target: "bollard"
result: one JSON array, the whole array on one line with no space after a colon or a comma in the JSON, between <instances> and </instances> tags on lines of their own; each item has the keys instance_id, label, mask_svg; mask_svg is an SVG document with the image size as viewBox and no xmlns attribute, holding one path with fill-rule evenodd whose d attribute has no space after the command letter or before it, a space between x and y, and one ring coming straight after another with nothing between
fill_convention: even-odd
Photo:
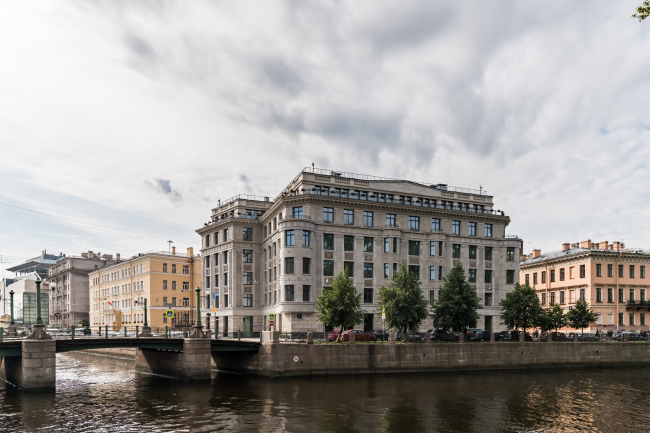
<instances>
[{"instance_id":1,"label":"bollard","mask_svg":"<svg viewBox=\"0 0 650 433\"><path fill-rule=\"evenodd\" d=\"M599 342L603 342L605 341L605 337L606 333L604 332L600 332L599 335Z\"/></svg>"},{"instance_id":2,"label":"bollard","mask_svg":"<svg viewBox=\"0 0 650 433\"><path fill-rule=\"evenodd\" d=\"M577 332L574 334L574 338L573 340L574 342L578 342L579 340L579 334Z\"/></svg>"},{"instance_id":3,"label":"bollard","mask_svg":"<svg viewBox=\"0 0 650 433\"><path fill-rule=\"evenodd\" d=\"M101 326L98 326L98 334L100 338L101 336Z\"/></svg>"},{"instance_id":4,"label":"bollard","mask_svg":"<svg viewBox=\"0 0 650 433\"><path fill-rule=\"evenodd\" d=\"M127 337L127 328L128 327L124 326L124 336Z\"/></svg>"},{"instance_id":5,"label":"bollard","mask_svg":"<svg viewBox=\"0 0 650 433\"><path fill-rule=\"evenodd\" d=\"M490 343L496 343L496 333L494 332L490 332Z\"/></svg>"},{"instance_id":6,"label":"bollard","mask_svg":"<svg viewBox=\"0 0 650 433\"><path fill-rule=\"evenodd\" d=\"M105 325L105 338L108 339L108 325Z\"/></svg>"},{"instance_id":7,"label":"bollard","mask_svg":"<svg viewBox=\"0 0 650 433\"><path fill-rule=\"evenodd\" d=\"M241 340L241 334L240 336L241 330L238 330L237 332L237 336L238 340Z\"/></svg>"},{"instance_id":8,"label":"bollard","mask_svg":"<svg viewBox=\"0 0 650 433\"><path fill-rule=\"evenodd\" d=\"M3 337L4 329L0 327L0 342L4 341L3 340ZM650 334L650 333L648 334L649 336Z\"/></svg>"},{"instance_id":9,"label":"bollard","mask_svg":"<svg viewBox=\"0 0 650 433\"><path fill-rule=\"evenodd\" d=\"M313 332L307 332L307 344L313 344Z\"/></svg>"},{"instance_id":10,"label":"bollard","mask_svg":"<svg viewBox=\"0 0 650 433\"><path fill-rule=\"evenodd\" d=\"M165 338L169 338L168 330L168 326L165 326Z\"/></svg>"},{"instance_id":11,"label":"bollard","mask_svg":"<svg viewBox=\"0 0 650 433\"><path fill-rule=\"evenodd\" d=\"M427 343L431 342L431 332L429 331L428 330L425 334L425 342Z\"/></svg>"},{"instance_id":12,"label":"bollard","mask_svg":"<svg viewBox=\"0 0 650 433\"><path fill-rule=\"evenodd\" d=\"M629 334L625 333L623 334L622 335L622 341L624 342L628 342L629 340Z\"/></svg>"},{"instance_id":13,"label":"bollard","mask_svg":"<svg viewBox=\"0 0 650 433\"><path fill-rule=\"evenodd\" d=\"M389 344L395 344L396 336L394 332L390 332L389 335Z\"/></svg>"},{"instance_id":14,"label":"bollard","mask_svg":"<svg viewBox=\"0 0 650 433\"><path fill-rule=\"evenodd\" d=\"M139 327L140 326L136 325L136 338L139 338Z\"/></svg>"},{"instance_id":15,"label":"bollard","mask_svg":"<svg viewBox=\"0 0 650 433\"><path fill-rule=\"evenodd\" d=\"M646 342L650 342L650 332L649 332L647 333L646 334ZM0 332L0 342L2 338L1 335L1 330Z\"/></svg>"},{"instance_id":16,"label":"bollard","mask_svg":"<svg viewBox=\"0 0 650 433\"><path fill-rule=\"evenodd\" d=\"M461 332L459 332L459 337L458 342L460 343L464 343L465 341L465 332L464 334L461 330Z\"/></svg>"},{"instance_id":17,"label":"bollard","mask_svg":"<svg viewBox=\"0 0 650 433\"><path fill-rule=\"evenodd\" d=\"M75 336L75 326L71 326L71 339L74 340Z\"/></svg>"},{"instance_id":18,"label":"bollard","mask_svg":"<svg viewBox=\"0 0 650 433\"><path fill-rule=\"evenodd\" d=\"M348 334L349 338L349 343L350 345L354 345L356 344L355 335L353 332L351 332Z\"/></svg>"}]
</instances>

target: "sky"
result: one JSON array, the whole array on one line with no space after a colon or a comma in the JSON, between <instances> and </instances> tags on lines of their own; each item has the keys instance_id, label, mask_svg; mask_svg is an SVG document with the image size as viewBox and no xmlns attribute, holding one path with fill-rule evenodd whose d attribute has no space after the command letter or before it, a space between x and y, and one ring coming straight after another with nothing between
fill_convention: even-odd
<instances>
[{"instance_id":1,"label":"sky","mask_svg":"<svg viewBox=\"0 0 650 433\"><path fill-rule=\"evenodd\" d=\"M638 22L630 17L642 0L510 1L247 1L44 1L2 3L0 18L0 277L13 275L3 269L45 251L75 255L88 250L127 257L145 251L168 249L168 239L181 251L201 244L195 230L205 223L217 202L238 194L277 195L305 166L419 181L485 189L512 220L506 231L524 239L524 249L557 250L562 242L621 240L629 247L650 249L649 171L650 153L650 22Z\"/></svg>"}]
</instances>

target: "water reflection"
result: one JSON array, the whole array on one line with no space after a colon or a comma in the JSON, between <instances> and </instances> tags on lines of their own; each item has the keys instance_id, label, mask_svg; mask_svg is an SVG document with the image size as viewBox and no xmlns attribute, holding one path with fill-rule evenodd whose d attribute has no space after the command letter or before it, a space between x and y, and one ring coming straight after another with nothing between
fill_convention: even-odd
<instances>
[{"instance_id":1,"label":"water reflection","mask_svg":"<svg viewBox=\"0 0 650 433\"><path fill-rule=\"evenodd\" d=\"M28 394L0 382L0 430L11 432L36 431L100 431L123 432L213 431L368 432L399 432L570 431L650 431L650 418L645 408L650 396L650 368L523 371L490 371L482 372L268 379L216 372L211 383L194 384L133 372L133 361L78 353L57 355L57 391L49 394Z\"/></svg>"}]
</instances>

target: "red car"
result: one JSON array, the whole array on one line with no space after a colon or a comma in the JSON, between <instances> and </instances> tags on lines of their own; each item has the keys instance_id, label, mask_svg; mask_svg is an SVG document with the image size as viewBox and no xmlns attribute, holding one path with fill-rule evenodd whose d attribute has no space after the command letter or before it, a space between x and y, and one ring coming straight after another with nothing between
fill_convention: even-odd
<instances>
[{"instance_id":1,"label":"red car","mask_svg":"<svg viewBox=\"0 0 650 433\"><path fill-rule=\"evenodd\" d=\"M335 341L337 338L340 332L340 330L334 330L329 333L327 338L329 342L330 341Z\"/></svg>"},{"instance_id":2,"label":"red car","mask_svg":"<svg viewBox=\"0 0 650 433\"><path fill-rule=\"evenodd\" d=\"M366 333L362 331L358 330L348 330L343 332L341 336L341 341L349 341L349 336L351 333L355 334L355 341L376 341L376 336L372 333Z\"/></svg>"}]
</instances>

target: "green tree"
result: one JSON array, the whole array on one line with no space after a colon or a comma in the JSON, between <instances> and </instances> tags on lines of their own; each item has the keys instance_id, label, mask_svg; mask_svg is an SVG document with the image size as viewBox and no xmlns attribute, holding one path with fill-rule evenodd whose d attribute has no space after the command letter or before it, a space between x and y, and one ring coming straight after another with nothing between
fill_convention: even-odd
<instances>
[{"instance_id":1,"label":"green tree","mask_svg":"<svg viewBox=\"0 0 650 433\"><path fill-rule=\"evenodd\" d=\"M475 290L467 281L462 266L458 263L443 280L444 283L440 290L438 300L434 302L433 306L434 318L434 326L437 328L458 330L465 332L468 328L475 324L479 317L477 311L480 307L479 300Z\"/></svg>"},{"instance_id":2,"label":"green tree","mask_svg":"<svg viewBox=\"0 0 650 433\"><path fill-rule=\"evenodd\" d=\"M549 329L554 329L557 331L561 328L568 325L567 318L562 307L558 304L554 304L553 307L549 308L544 311L544 315L546 316L546 320L548 321Z\"/></svg>"},{"instance_id":3,"label":"green tree","mask_svg":"<svg viewBox=\"0 0 650 433\"><path fill-rule=\"evenodd\" d=\"M500 301L499 305L502 307L502 323L511 329L522 329L525 337L526 328L538 325L543 312L539 299L535 290L527 283L524 284L516 283L515 288L512 292L506 294L506 298Z\"/></svg>"},{"instance_id":4,"label":"green tree","mask_svg":"<svg viewBox=\"0 0 650 433\"><path fill-rule=\"evenodd\" d=\"M355 288L349 280L347 268L344 273L340 272L334 279L330 289L323 288L321 296L316 299L315 308L318 313L317 317L319 321L327 326L334 328L340 327L340 332L337 341L339 340L344 327L352 328L363 320L364 312L361 307L361 294L358 294Z\"/></svg>"},{"instance_id":5,"label":"green tree","mask_svg":"<svg viewBox=\"0 0 650 433\"><path fill-rule=\"evenodd\" d=\"M428 301L424 298L420 282L414 274L407 272L406 268L402 265L399 271L393 275L391 282L386 286L382 286L379 290L379 303L386 313L386 321L389 327L404 332L408 330L414 331L417 326L428 316Z\"/></svg>"},{"instance_id":6,"label":"green tree","mask_svg":"<svg viewBox=\"0 0 650 433\"><path fill-rule=\"evenodd\" d=\"M571 327L575 329L581 329L581 333L584 333L584 328L589 326L589 324L594 323L597 319L597 315L593 309L589 308L589 305L586 300L579 299L574 305L573 308L568 311L566 315L567 320Z\"/></svg>"},{"instance_id":7,"label":"green tree","mask_svg":"<svg viewBox=\"0 0 650 433\"><path fill-rule=\"evenodd\" d=\"M650 0L644 0L641 6L637 7L636 12L636 13L632 15L632 17L638 19L639 23L640 22L646 19L650 16Z\"/></svg>"}]
</instances>

